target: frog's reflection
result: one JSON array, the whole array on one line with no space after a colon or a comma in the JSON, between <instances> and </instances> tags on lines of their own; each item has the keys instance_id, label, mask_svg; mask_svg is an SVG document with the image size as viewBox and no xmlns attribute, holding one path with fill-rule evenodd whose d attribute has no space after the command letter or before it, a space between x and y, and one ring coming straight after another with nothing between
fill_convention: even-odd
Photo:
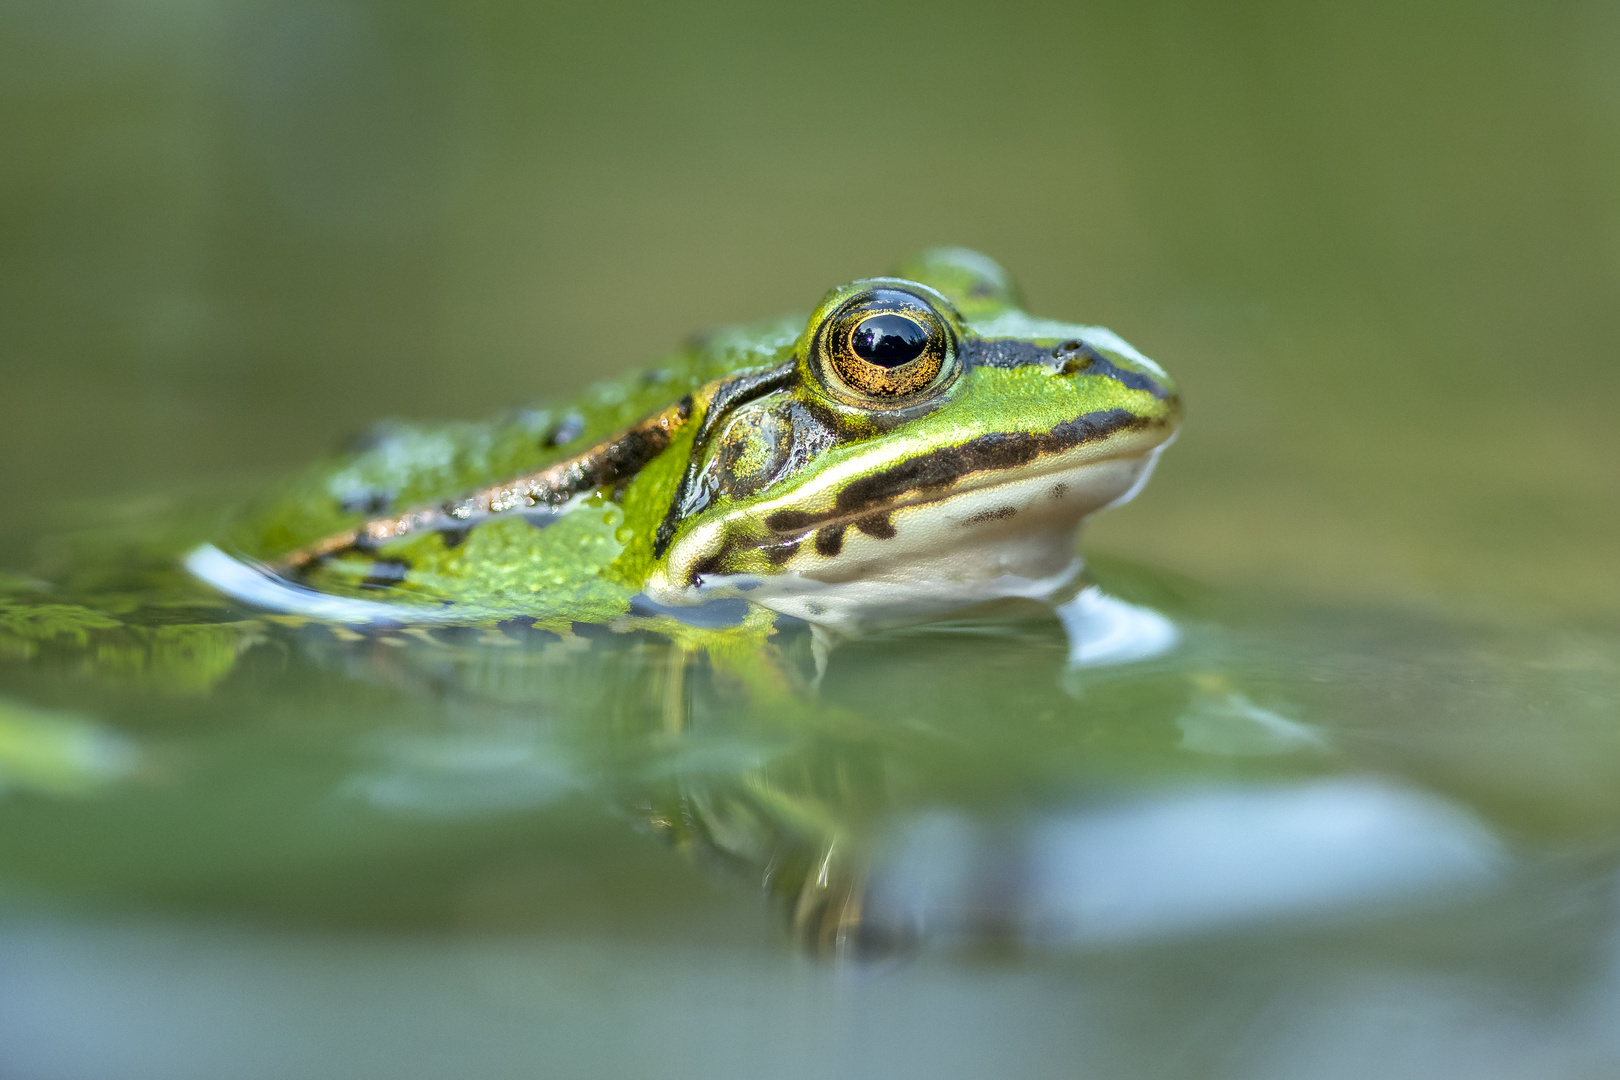
<instances>
[{"instance_id":1,"label":"frog's reflection","mask_svg":"<svg viewBox=\"0 0 1620 1080\"><path fill-rule=\"evenodd\" d=\"M720 668L704 654L648 634L555 637L512 627L491 631L339 635L312 626L305 635L305 651L356 676L444 701L443 725L433 730L376 731L359 748L364 764L343 785L343 794L395 815L460 818L534 809L581 792L704 865L755 881L786 914L794 936L815 955L842 956L879 947L862 936L861 906L869 836L888 809L883 748L870 732L855 731L855 718L818 705L812 688L814 661L808 630L750 660L769 666L764 683Z\"/></svg>"},{"instance_id":2,"label":"frog's reflection","mask_svg":"<svg viewBox=\"0 0 1620 1080\"><path fill-rule=\"evenodd\" d=\"M679 783L644 806L647 823L675 847L706 863L718 864L755 881L784 914L794 940L815 956L871 958L901 950L911 943L888 925L871 925L862 915L869 861L869 824L881 810L884 781L880 760L871 747L822 745L800 752L755 773L730 780L716 778Z\"/></svg>"},{"instance_id":3,"label":"frog's reflection","mask_svg":"<svg viewBox=\"0 0 1620 1080\"><path fill-rule=\"evenodd\" d=\"M861 689L874 681L907 682L906 641L890 642L881 659L868 654L840 681L837 664L821 697L809 690L814 668L808 635L777 641L766 659L791 691L766 701L723 665L660 638L615 636L493 645L485 635L417 635L406 640L323 641L315 649L361 673L444 699L443 728L378 733L364 747L365 762L344 791L390 813L464 816L528 809L582 791L704 865L758 884L808 953L834 959L869 959L903 953L929 940L1044 948L1089 947L1229 931L1257 923L1341 916L1468 894L1496 879L1507 861L1500 845L1476 819L1437 797L1370 777L1285 774L1218 780L1211 773L1146 784L1128 777L1055 787L1020 801L1005 792L1039 780L1039 752L1010 769L955 732L894 720L906 706ZM1167 750L1188 745L1185 732L1219 689L1206 677L1133 718L1135 728L1158 730ZM944 759L939 748L985 773L984 783L930 796L927 783ZM1221 733L1251 713L1276 728L1279 718L1219 697ZM1018 731L1009 717L998 741L1017 743Z\"/></svg>"},{"instance_id":4,"label":"frog's reflection","mask_svg":"<svg viewBox=\"0 0 1620 1080\"><path fill-rule=\"evenodd\" d=\"M1258 786L1228 785L1090 800L1081 805L991 820L949 809L902 816L869 834L838 825L811 785L756 785L749 789L684 791L673 814L654 816L661 829L687 851L724 859L758 880L785 909L795 939L812 955L874 960L928 941L1062 949L1142 944L1282 922L1296 924L1391 912L1472 897L1499 880L1508 862L1502 846L1476 819L1440 799L1369 776Z\"/></svg>"}]
</instances>

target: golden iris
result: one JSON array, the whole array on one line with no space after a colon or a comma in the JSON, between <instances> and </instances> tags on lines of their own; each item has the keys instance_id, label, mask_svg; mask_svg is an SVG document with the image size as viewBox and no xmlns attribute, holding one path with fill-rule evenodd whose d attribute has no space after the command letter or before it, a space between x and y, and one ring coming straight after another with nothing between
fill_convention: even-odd
<instances>
[{"instance_id":1,"label":"golden iris","mask_svg":"<svg viewBox=\"0 0 1620 1080\"><path fill-rule=\"evenodd\" d=\"M947 325L931 305L916 295L899 289L879 289L851 298L826 319L817 337L816 347L838 383L861 397L883 399L908 397L934 386L947 363L954 360L955 340Z\"/></svg>"}]
</instances>

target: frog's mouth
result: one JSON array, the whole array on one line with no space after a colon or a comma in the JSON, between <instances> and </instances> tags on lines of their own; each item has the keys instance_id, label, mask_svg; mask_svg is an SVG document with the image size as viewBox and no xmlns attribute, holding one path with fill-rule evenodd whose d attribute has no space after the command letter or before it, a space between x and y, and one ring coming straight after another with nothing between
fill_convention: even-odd
<instances>
[{"instance_id":1,"label":"frog's mouth","mask_svg":"<svg viewBox=\"0 0 1620 1080\"><path fill-rule=\"evenodd\" d=\"M788 574L825 585L883 583L908 590L961 591L976 595L998 581L1015 592L1028 582L1050 580L1074 562L1077 525L1091 511L1128 500L1146 482L1158 454L1174 435L1174 422L1117 409L1084 414L1044 432L992 433L894 461L880 453L853 456L800 484L693 523L674 541L648 589L671 598ZM760 589L749 594L772 607Z\"/></svg>"}]
</instances>

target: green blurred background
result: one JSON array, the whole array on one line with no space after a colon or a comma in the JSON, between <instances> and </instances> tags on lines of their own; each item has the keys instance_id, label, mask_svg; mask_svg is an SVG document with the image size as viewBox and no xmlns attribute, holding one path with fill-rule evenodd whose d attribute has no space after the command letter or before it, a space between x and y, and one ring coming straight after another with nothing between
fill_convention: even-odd
<instances>
[{"instance_id":1,"label":"green blurred background","mask_svg":"<svg viewBox=\"0 0 1620 1080\"><path fill-rule=\"evenodd\" d=\"M380 414L478 416L648 362L697 328L809 308L827 286L881 270L924 244L967 244L993 254L1022 281L1035 311L1110 325L1181 378L1189 408L1184 436L1141 501L1096 526L1095 546L1225 585L1384 606L1460 609L1485 618L1611 621L1620 609L1620 428L1613 416L1620 380L1620 8L1604 3L591 5L39 0L0 5L0 489L11 531L118 496L245 487L302 463Z\"/></svg>"}]
</instances>

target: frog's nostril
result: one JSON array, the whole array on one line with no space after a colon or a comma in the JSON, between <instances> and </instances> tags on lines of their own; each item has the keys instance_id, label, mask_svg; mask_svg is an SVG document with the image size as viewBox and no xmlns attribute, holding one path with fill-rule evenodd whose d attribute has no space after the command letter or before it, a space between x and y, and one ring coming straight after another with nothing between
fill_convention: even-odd
<instances>
[{"instance_id":1,"label":"frog's nostril","mask_svg":"<svg viewBox=\"0 0 1620 1080\"><path fill-rule=\"evenodd\" d=\"M1080 340L1068 340L1057 345L1052 351L1053 360L1057 362L1054 373L1063 375L1072 374L1089 367L1092 361L1091 351Z\"/></svg>"}]
</instances>

